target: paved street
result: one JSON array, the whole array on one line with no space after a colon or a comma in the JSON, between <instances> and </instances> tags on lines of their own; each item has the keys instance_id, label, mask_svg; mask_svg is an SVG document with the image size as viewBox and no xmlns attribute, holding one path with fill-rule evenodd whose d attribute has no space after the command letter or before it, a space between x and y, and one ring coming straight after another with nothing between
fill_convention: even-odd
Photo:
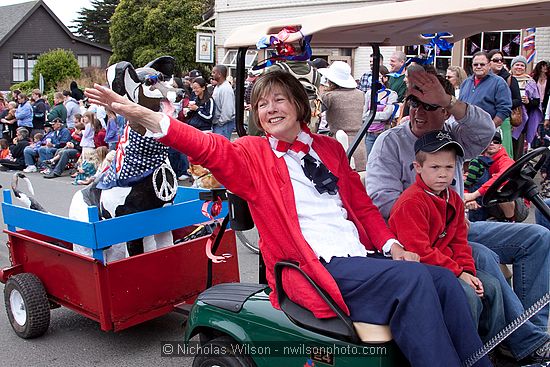
<instances>
[{"instance_id":1,"label":"paved street","mask_svg":"<svg viewBox=\"0 0 550 367\"><path fill-rule=\"evenodd\" d=\"M2 365L7 366L151 366L159 365L166 366L191 366L192 358L161 358L160 341L182 341L184 316L173 313L117 333L101 331L97 323L64 308L52 309L50 329L43 337L31 340L20 339L12 330L3 306L0 312L0 359ZM44 179L38 174L29 174L35 190L36 197L47 210L53 213L66 216L72 195L82 187L72 186L69 176L51 180ZM239 259L241 270L241 280L251 282L257 281L257 256L239 245ZM9 265L8 253L5 244L8 237L2 232L0 239L0 268ZM12 172L0 172L0 183L5 189L10 187ZM3 294L3 285L0 285Z\"/></svg>"}]
</instances>

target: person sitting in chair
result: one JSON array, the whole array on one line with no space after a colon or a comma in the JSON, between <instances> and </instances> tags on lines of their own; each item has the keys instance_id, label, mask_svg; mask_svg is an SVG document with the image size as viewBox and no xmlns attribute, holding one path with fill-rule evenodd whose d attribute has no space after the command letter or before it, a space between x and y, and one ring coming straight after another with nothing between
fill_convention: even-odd
<instances>
[{"instance_id":1,"label":"person sitting in chair","mask_svg":"<svg viewBox=\"0 0 550 367\"><path fill-rule=\"evenodd\" d=\"M412 366L458 366L481 346L465 296L453 273L446 269L418 263L418 254L405 251L390 230L364 190L358 174L351 169L344 150L335 139L311 133L307 127L311 114L307 95L300 82L289 73L274 71L258 78L253 89L251 100L252 110L268 138L248 136L232 142L217 134L207 134L168 116L148 110L97 84L85 92L91 101L109 107L129 120L147 129L147 135L188 155L191 161L207 167L227 189L247 201L260 236L260 248L265 262L267 279L271 288L270 301L278 309L274 277L274 265L283 260L297 262L306 274L320 286L352 320L390 326L394 339ZM282 275L286 292L292 300L321 318L331 318L335 314L299 273L286 268ZM389 259L366 256L373 251L385 254ZM476 366L490 366L486 357L477 362Z\"/></svg>"}]
</instances>

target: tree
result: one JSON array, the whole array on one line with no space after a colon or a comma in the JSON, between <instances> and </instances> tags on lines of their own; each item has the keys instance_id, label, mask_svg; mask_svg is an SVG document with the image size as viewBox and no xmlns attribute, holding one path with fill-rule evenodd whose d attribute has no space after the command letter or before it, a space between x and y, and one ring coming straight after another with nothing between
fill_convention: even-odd
<instances>
[{"instance_id":1,"label":"tree","mask_svg":"<svg viewBox=\"0 0 550 367\"><path fill-rule=\"evenodd\" d=\"M110 41L109 28L111 23L111 19L120 0L91 0L91 9L83 8L78 12L79 16L74 22L76 25L71 27L76 34L94 42L107 45Z\"/></svg>"},{"instance_id":2,"label":"tree","mask_svg":"<svg viewBox=\"0 0 550 367\"><path fill-rule=\"evenodd\" d=\"M148 1L138 0L121 0L111 20L110 34L113 51L110 62L129 61L136 67L142 66L157 57L164 55L173 56L176 60L176 73L198 67L195 61L195 37L196 31L193 27L202 21L201 15L205 10L206 3L201 0L152 0Z\"/></svg>"},{"instance_id":3,"label":"tree","mask_svg":"<svg viewBox=\"0 0 550 367\"><path fill-rule=\"evenodd\" d=\"M71 51L62 49L56 49L40 55L37 60L32 73L34 85L35 89L38 85L40 74L43 75L45 87L45 91L55 88L57 83L67 78L78 78L81 73L77 60Z\"/></svg>"}]
</instances>

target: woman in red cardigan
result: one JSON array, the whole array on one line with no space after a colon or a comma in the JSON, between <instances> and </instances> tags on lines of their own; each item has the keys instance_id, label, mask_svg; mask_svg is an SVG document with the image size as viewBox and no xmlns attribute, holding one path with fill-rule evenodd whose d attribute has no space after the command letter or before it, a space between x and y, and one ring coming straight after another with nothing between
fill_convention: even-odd
<instances>
[{"instance_id":1,"label":"woman in red cardigan","mask_svg":"<svg viewBox=\"0 0 550 367\"><path fill-rule=\"evenodd\" d=\"M246 136L232 142L217 134L206 134L161 113L150 111L99 85L85 91L91 102L107 106L128 119L132 124L144 127L149 135L188 155L191 161L207 167L226 188L247 201L261 239L260 246L266 266L269 286L275 288L273 268L278 261L287 260L295 261L316 283L320 285L353 320L377 324L389 324L396 342L413 366L458 366L481 345L463 292L451 271L418 263L418 255L404 250L387 227L379 212L366 193L357 173L351 169L342 146L333 138L310 133L307 127L311 114L306 93L298 80L286 72L270 72L258 79L252 92L252 109L267 137ZM286 271L282 277L289 297L321 318L333 317L333 313L302 277L294 272ZM475 366L490 366L488 359L483 358ZM278 308L275 292L270 292L271 303ZM388 258L366 255L373 252L382 253Z\"/></svg>"}]
</instances>

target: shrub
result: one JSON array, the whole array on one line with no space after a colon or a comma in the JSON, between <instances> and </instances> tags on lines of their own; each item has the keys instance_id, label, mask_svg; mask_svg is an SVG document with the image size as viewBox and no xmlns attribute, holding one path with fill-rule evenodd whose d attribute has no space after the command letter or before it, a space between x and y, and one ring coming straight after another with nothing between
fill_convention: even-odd
<instances>
[{"instance_id":1,"label":"shrub","mask_svg":"<svg viewBox=\"0 0 550 367\"><path fill-rule=\"evenodd\" d=\"M57 49L40 55L38 58L33 71L33 81L37 86L40 74L43 76L45 85L44 89L47 91L56 87L57 83L68 78L74 79L79 77L81 73L77 60L71 50Z\"/></svg>"}]
</instances>

